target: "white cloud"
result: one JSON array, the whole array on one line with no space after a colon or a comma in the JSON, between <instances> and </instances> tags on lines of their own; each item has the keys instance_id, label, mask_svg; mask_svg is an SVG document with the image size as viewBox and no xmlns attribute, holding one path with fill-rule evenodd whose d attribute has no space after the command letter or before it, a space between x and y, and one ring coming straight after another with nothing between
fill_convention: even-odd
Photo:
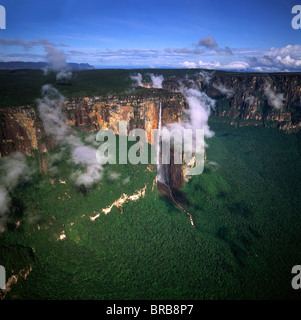
<instances>
[{"instance_id":1,"label":"white cloud","mask_svg":"<svg viewBox=\"0 0 301 320\"><path fill-rule=\"evenodd\" d=\"M269 84L265 87L264 91L264 95L267 97L268 101L268 104L278 110L284 107L284 97L283 93L275 93L271 87L271 84Z\"/></svg>"},{"instance_id":2,"label":"white cloud","mask_svg":"<svg viewBox=\"0 0 301 320\"><path fill-rule=\"evenodd\" d=\"M301 45L288 45L281 48L272 48L266 51L260 50L241 50L237 49L233 51L233 61L228 62L226 61L206 61L202 60L196 61L191 61L187 60L179 63L180 66L186 68L198 68L219 70L240 71L272 72L279 72L300 71L301 67Z\"/></svg>"},{"instance_id":3,"label":"white cloud","mask_svg":"<svg viewBox=\"0 0 301 320\"><path fill-rule=\"evenodd\" d=\"M31 176L33 172L32 168L27 165L25 156L18 152L15 152L6 157L0 159L0 173L1 177L0 188L0 232L2 232L6 223L7 219L9 215L11 199L10 192L20 184L30 180Z\"/></svg>"},{"instance_id":4,"label":"white cloud","mask_svg":"<svg viewBox=\"0 0 301 320\"><path fill-rule=\"evenodd\" d=\"M103 167L98 162L96 158L96 153L97 149L91 146L87 146L77 137L71 134L67 125L66 120L62 111L62 103L64 99L56 89L50 85L44 85L42 88L42 99L38 99L38 108L46 133L52 135L60 143L64 143L70 147L71 147L71 157L70 161L74 164L79 166L82 168L72 173L71 178L75 183L77 185L84 185L88 187L94 183L101 179Z\"/></svg>"},{"instance_id":5,"label":"white cloud","mask_svg":"<svg viewBox=\"0 0 301 320\"><path fill-rule=\"evenodd\" d=\"M235 62L231 62L223 65L222 68L228 70L246 70L250 68L250 66L247 62L239 61L233 61Z\"/></svg>"},{"instance_id":6,"label":"white cloud","mask_svg":"<svg viewBox=\"0 0 301 320\"><path fill-rule=\"evenodd\" d=\"M208 69L220 69L222 65L221 64L221 63L217 61L209 62L204 62L200 60L199 62L198 60L198 66L199 68Z\"/></svg>"},{"instance_id":7,"label":"white cloud","mask_svg":"<svg viewBox=\"0 0 301 320\"><path fill-rule=\"evenodd\" d=\"M162 88L162 84L164 80L164 77L162 75L156 76L153 74L149 75L151 76L151 86L154 88Z\"/></svg>"},{"instance_id":8,"label":"white cloud","mask_svg":"<svg viewBox=\"0 0 301 320\"><path fill-rule=\"evenodd\" d=\"M228 98L232 97L234 93L234 90L232 88L228 88L222 84L216 85L217 84L213 84L213 87Z\"/></svg>"},{"instance_id":9,"label":"white cloud","mask_svg":"<svg viewBox=\"0 0 301 320\"><path fill-rule=\"evenodd\" d=\"M197 63L193 62L190 62L186 61L185 62L178 64L182 67L187 68L197 68Z\"/></svg>"},{"instance_id":10,"label":"white cloud","mask_svg":"<svg viewBox=\"0 0 301 320\"><path fill-rule=\"evenodd\" d=\"M265 53L267 56L274 57L280 56L282 57L287 56L291 56L295 58L301 57L301 45L287 45L287 46L279 48L275 48L273 47Z\"/></svg>"},{"instance_id":11,"label":"white cloud","mask_svg":"<svg viewBox=\"0 0 301 320\"><path fill-rule=\"evenodd\" d=\"M139 72L137 75L131 75L130 78L134 81L136 82L137 86L143 86L142 81L142 76Z\"/></svg>"},{"instance_id":12,"label":"white cloud","mask_svg":"<svg viewBox=\"0 0 301 320\"><path fill-rule=\"evenodd\" d=\"M147 84L142 81L143 79L142 75L139 73L136 75L134 75L130 76L133 81L135 81L138 86L156 88L162 88L162 84L164 80L164 79L163 75L158 75L150 74L151 82L150 84Z\"/></svg>"}]
</instances>

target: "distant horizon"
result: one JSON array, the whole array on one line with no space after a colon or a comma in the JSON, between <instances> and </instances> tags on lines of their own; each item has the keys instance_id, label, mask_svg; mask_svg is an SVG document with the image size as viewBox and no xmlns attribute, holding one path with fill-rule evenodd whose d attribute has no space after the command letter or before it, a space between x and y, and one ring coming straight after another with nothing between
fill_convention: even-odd
<instances>
[{"instance_id":1,"label":"distant horizon","mask_svg":"<svg viewBox=\"0 0 301 320\"><path fill-rule=\"evenodd\" d=\"M145 66L138 66L116 65L103 66L99 65L92 65L86 62L82 62L78 63L74 62L67 62L67 64L82 65L87 65L94 68L92 69L68 69L66 70L78 71L101 70L119 69L120 70L149 70L150 72L153 70L188 70L193 71L193 70L197 71L218 72L244 73L268 74L274 74L272 73L278 74L297 73L301 73L301 71L296 70L290 71L264 71L242 70L238 70L216 69L210 69L198 67L196 68L174 67L168 66L153 67ZM23 63L44 64L48 63L45 61L0 61L0 65L2 63L14 64L12 63ZM0 70L44 70L40 68L17 68L5 69L0 66ZM56 70L48 70L51 71L56 72Z\"/></svg>"},{"instance_id":2,"label":"distant horizon","mask_svg":"<svg viewBox=\"0 0 301 320\"><path fill-rule=\"evenodd\" d=\"M0 60L6 62L20 60L49 62L54 70L61 70L66 63L87 63L102 69L121 67L126 69L141 68L172 68L203 69L248 72L286 72L301 71L301 8L299 13L294 8L297 4L295 0L281 1L269 0L265 1L255 0L250 3L233 0L218 1L190 0L185 1L173 0L153 0L146 2L134 0L124 1L119 0L107 1L86 0L85 2L68 0L60 1L54 0L50 3L34 0L13 1L9 0L2 0L1 4L6 9L6 29L0 29Z\"/></svg>"}]
</instances>

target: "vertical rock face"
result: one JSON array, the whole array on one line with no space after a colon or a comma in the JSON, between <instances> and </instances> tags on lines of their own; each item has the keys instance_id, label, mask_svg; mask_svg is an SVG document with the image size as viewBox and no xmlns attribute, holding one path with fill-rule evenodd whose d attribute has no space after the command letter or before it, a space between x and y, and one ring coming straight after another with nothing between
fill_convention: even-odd
<instances>
[{"instance_id":1,"label":"vertical rock face","mask_svg":"<svg viewBox=\"0 0 301 320\"><path fill-rule=\"evenodd\" d=\"M2 108L0 115L0 155L5 156L15 151L19 151L28 156L33 156L32 152L36 149L39 155L45 153L56 145L55 141L50 137L46 137L43 125L38 119L37 112L35 108L19 107L11 107L7 108Z\"/></svg>"},{"instance_id":2,"label":"vertical rock face","mask_svg":"<svg viewBox=\"0 0 301 320\"><path fill-rule=\"evenodd\" d=\"M96 132L101 129L112 129L117 135L119 128L119 121L126 121L128 124L128 132L135 128L140 128L146 130L149 143L151 143L151 131L158 128L159 108L161 100L163 110L162 121L165 124L179 120L186 105L183 97L179 92L166 97L154 96L147 98L133 96L119 97L107 97L106 101L99 98L75 98L69 99L63 102L63 109L69 126L78 128L84 132ZM43 125L36 108L24 106L22 107L9 107L0 109L0 156L5 156L18 150L28 156L37 156L39 160L40 172L47 172L47 161L44 155L56 146L56 141L50 137L46 135Z\"/></svg>"},{"instance_id":3,"label":"vertical rock face","mask_svg":"<svg viewBox=\"0 0 301 320\"><path fill-rule=\"evenodd\" d=\"M301 95L301 77L297 74L276 74L264 75L232 74L214 75L208 86L204 89L210 97L217 100L216 109L212 112L222 121L242 126L247 125L255 125L274 126L289 132L297 132L301 126L301 105L300 101ZM265 91L268 85L275 94L283 95L283 107L279 109L275 108L269 98ZM229 89L228 94L221 92L220 88Z\"/></svg>"},{"instance_id":4,"label":"vertical rock face","mask_svg":"<svg viewBox=\"0 0 301 320\"><path fill-rule=\"evenodd\" d=\"M188 80L183 80L174 78L163 81L163 86L166 90L170 90L176 92L180 90L179 83L183 83L186 87L196 86L203 91L210 97L216 100L216 107L212 114L216 116L214 121L225 122L239 126L260 125L277 127L290 133L299 131L301 127L301 76L297 73L262 74L244 73L218 72L213 72L209 75L210 81L204 76L200 75L196 75L192 82ZM283 107L279 109L274 108L265 93L265 89L270 83L271 89L275 94L283 94Z\"/></svg>"},{"instance_id":5,"label":"vertical rock face","mask_svg":"<svg viewBox=\"0 0 301 320\"><path fill-rule=\"evenodd\" d=\"M151 143L151 131L158 128L159 108L161 101L162 109L162 126L169 123L180 122L184 110L188 107L183 96L179 91L179 79L186 87L196 86L205 91L208 96L216 100L216 107L213 112L214 120L242 126L247 125L255 125L274 126L289 132L297 132L301 127L301 77L297 74L272 74L268 75L254 74L216 73L212 74L210 82L200 76L195 77L194 82L183 79L172 78L164 80L163 85L164 89L160 92L151 89L142 95L131 94L124 96L117 96L74 98L67 99L63 104L63 109L69 126L78 128L85 132L96 132L101 129L111 129L118 135L118 122L127 120L128 126L128 132L135 128L146 129L148 140ZM15 151L19 151L29 156L39 157L40 172L47 172L47 163L45 155L56 146L56 141L46 135L42 122L35 107L22 106L20 107L5 107L0 109L0 156L5 156ZM181 166L172 163L167 169L170 186L176 190L183 185L183 180ZM279 109L274 108L265 93L266 84L270 84L272 90L277 94L283 94L283 107Z\"/></svg>"},{"instance_id":6,"label":"vertical rock face","mask_svg":"<svg viewBox=\"0 0 301 320\"><path fill-rule=\"evenodd\" d=\"M172 192L179 189L183 187L184 185L183 169L181 164L174 164L174 150L171 146L170 151L170 164L162 164L162 169L164 177L165 182L169 187ZM170 123L180 123L184 109L189 108L184 100L182 104L178 104L173 101L169 101L162 104L162 127Z\"/></svg>"},{"instance_id":7,"label":"vertical rock face","mask_svg":"<svg viewBox=\"0 0 301 320\"><path fill-rule=\"evenodd\" d=\"M184 179L183 172L183 168L181 164L174 164L174 150L175 149L171 148L171 162L168 169L170 171L168 171L170 182L169 180L169 185L172 191L178 190L184 186Z\"/></svg>"}]
</instances>

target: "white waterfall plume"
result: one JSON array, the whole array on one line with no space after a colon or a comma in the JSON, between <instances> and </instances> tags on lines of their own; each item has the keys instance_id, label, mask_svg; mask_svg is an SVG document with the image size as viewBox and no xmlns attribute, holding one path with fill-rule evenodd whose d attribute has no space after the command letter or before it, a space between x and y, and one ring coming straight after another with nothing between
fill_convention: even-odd
<instances>
[{"instance_id":1,"label":"white waterfall plume","mask_svg":"<svg viewBox=\"0 0 301 320\"><path fill-rule=\"evenodd\" d=\"M161 182L163 182L163 178L161 165L160 161L161 149L161 144L160 137L162 126L162 106L160 101L159 117L158 126L159 135L157 149L157 180Z\"/></svg>"}]
</instances>

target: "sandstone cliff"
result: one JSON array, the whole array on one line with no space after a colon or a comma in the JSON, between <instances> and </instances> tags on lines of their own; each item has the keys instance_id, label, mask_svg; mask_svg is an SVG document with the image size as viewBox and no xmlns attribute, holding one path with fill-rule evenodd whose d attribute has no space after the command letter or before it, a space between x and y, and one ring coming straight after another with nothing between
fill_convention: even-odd
<instances>
[{"instance_id":1,"label":"sandstone cliff","mask_svg":"<svg viewBox=\"0 0 301 320\"><path fill-rule=\"evenodd\" d=\"M188 107L183 96L180 92L180 82L189 87L196 86L207 93L207 95L216 100L216 106L213 114L212 121L218 121L227 122L238 126L247 125L254 125L275 126L288 132L297 132L301 126L301 77L297 74L242 74L214 72L206 76L198 74L193 78L187 79L178 79L174 77L166 78L163 83L163 90L156 90L148 89L147 94L131 94L119 96L68 98L64 103L64 111L68 124L72 127L76 127L85 132L95 132L102 128L108 128L118 133L118 122L124 120L128 122L128 130L135 128L142 128L147 131L149 140L151 130L158 127L158 117L160 101L162 105L162 124L180 121L184 109ZM42 155L47 153L57 144L54 140L46 135L36 107L20 106L18 107L5 107L0 109L0 156L5 156L14 151L20 151L29 156L40 156L40 171L47 171ZM283 107L279 109L274 108L265 93L268 83L275 94L283 94Z\"/></svg>"},{"instance_id":2,"label":"sandstone cliff","mask_svg":"<svg viewBox=\"0 0 301 320\"><path fill-rule=\"evenodd\" d=\"M162 102L162 124L180 121L183 111L187 106L184 97L178 93L172 93L164 97L154 94L151 98L146 98L139 96L131 95L120 97L109 96L105 98L96 97L72 98L63 102L63 109L69 126L78 128L82 131L87 132L96 132L101 129L110 129L118 134L118 125L119 121L128 121L128 131L137 128L141 128L147 131L149 142L151 137L151 130L158 128L159 107ZM55 141L46 135L43 125L36 108L24 106L22 107L10 107L2 108L0 112L0 155L5 156L14 151L19 151L31 157L33 151L37 150L39 154L46 153L56 145Z\"/></svg>"},{"instance_id":3,"label":"sandstone cliff","mask_svg":"<svg viewBox=\"0 0 301 320\"><path fill-rule=\"evenodd\" d=\"M196 85L200 89L205 91L208 96L216 100L216 107L212 114L218 117L213 120L217 121L226 122L240 126L249 125L260 125L277 127L288 132L296 132L300 130L301 124L301 78L300 74L262 74L240 73L214 72L210 73L202 73L192 78L193 81L170 78L163 82L163 87L168 90L175 92L180 91L180 82L187 87ZM277 95L283 95L283 107L279 109L274 108L265 91L269 84L272 91Z\"/></svg>"}]
</instances>

